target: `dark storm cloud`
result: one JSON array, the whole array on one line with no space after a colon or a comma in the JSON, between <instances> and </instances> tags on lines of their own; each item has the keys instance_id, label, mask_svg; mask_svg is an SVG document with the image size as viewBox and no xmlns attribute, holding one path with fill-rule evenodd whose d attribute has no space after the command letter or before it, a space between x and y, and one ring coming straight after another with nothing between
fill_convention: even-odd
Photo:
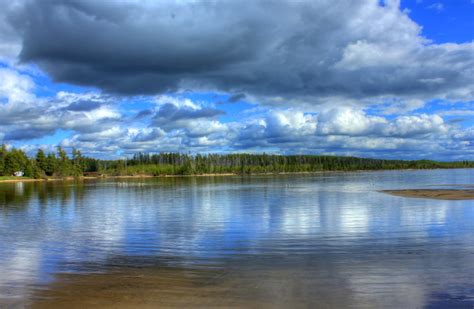
<instances>
[{"instance_id":1,"label":"dark storm cloud","mask_svg":"<svg viewBox=\"0 0 474 309\"><path fill-rule=\"evenodd\" d=\"M156 126L168 131L170 130L187 127L191 125L193 120L206 119L212 118L216 116L225 114L223 111L211 108L205 107L178 106L174 104L170 103L165 103L160 108L152 118L151 126Z\"/></svg>"},{"instance_id":2,"label":"dark storm cloud","mask_svg":"<svg viewBox=\"0 0 474 309\"><path fill-rule=\"evenodd\" d=\"M215 116L224 114L224 112L220 110L209 108L205 108L205 107L197 109L192 108L188 107L179 107L171 103L167 103L162 106L159 110L154 117L154 120L165 119L168 121L174 121L190 119L207 118L213 117Z\"/></svg>"},{"instance_id":3,"label":"dark storm cloud","mask_svg":"<svg viewBox=\"0 0 474 309\"><path fill-rule=\"evenodd\" d=\"M245 99L246 95L242 93L238 93L240 94L235 94L229 97L227 101L231 103L234 103L242 100Z\"/></svg>"},{"instance_id":4,"label":"dark storm cloud","mask_svg":"<svg viewBox=\"0 0 474 309\"><path fill-rule=\"evenodd\" d=\"M136 119L142 119L147 117L153 115L153 111L149 109L145 109L147 110L143 110L137 113L134 117Z\"/></svg>"},{"instance_id":5,"label":"dark storm cloud","mask_svg":"<svg viewBox=\"0 0 474 309\"><path fill-rule=\"evenodd\" d=\"M102 105L98 102L90 101L78 101L72 103L64 109L66 110L73 111L91 111L100 107Z\"/></svg>"},{"instance_id":6,"label":"dark storm cloud","mask_svg":"<svg viewBox=\"0 0 474 309\"><path fill-rule=\"evenodd\" d=\"M136 142L143 142L152 141L164 136L165 134L162 130L155 128L153 128L146 131L142 132L141 132L132 138L133 141Z\"/></svg>"},{"instance_id":7,"label":"dark storm cloud","mask_svg":"<svg viewBox=\"0 0 474 309\"><path fill-rule=\"evenodd\" d=\"M377 0L357 1L254 1L243 4L239 1L205 2L159 2L63 1L46 0L28 2L10 18L21 33L23 41L21 56L22 61L37 63L57 81L102 88L107 91L124 94L151 94L182 89L207 89L254 95L264 98L304 99L312 103L317 98L334 96L357 99L383 95L388 96L446 97L456 99L472 99L474 79L472 72L474 61L472 44L454 45L442 45L430 44L420 36L420 28L401 11L396 1L389 1L382 7Z\"/></svg>"},{"instance_id":8,"label":"dark storm cloud","mask_svg":"<svg viewBox=\"0 0 474 309\"><path fill-rule=\"evenodd\" d=\"M20 128L16 128L16 129L6 133L4 137L5 140L10 141L30 140L31 139L43 137L43 136L54 133L56 130L56 128L24 128L26 129Z\"/></svg>"}]
</instances>

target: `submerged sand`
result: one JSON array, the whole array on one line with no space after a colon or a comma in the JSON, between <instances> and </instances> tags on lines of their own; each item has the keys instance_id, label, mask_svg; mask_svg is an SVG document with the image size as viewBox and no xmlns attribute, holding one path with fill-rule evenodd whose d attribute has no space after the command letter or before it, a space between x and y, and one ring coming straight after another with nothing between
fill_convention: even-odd
<instances>
[{"instance_id":1,"label":"submerged sand","mask_svg":"<svg viewBox=\"0 0 474 309\"><path fill-rule=\"evenodd\" d=\"M326 286L319 283L320 278L305 278L303 270L288 269L261 271L247 271L231 272L214 270L152 269L147 268L99 274L72 274L56 277L57 281L46 289L37 291L33 297L33 301L26 307L31 308L58 308L77 309L88 308L115 308L119 309L138 308L270 308L287 308L348 307L352 301L348 298L341 297L340 290L345 295L350 295L350 291L344 287Z\"/></svg>"},{"instance_id":2,"label":"submerged sand","mask_svg":"<svg viewBox=\"0 0 474 309\"><path fill-rule=\"evenodd\" d=\"M386 190L380 191L385 193L397 196L415 198L439 199L442 200L469 200L474 199L474 189L405 189L403 190Z\"/></svg>"}]
</instances>

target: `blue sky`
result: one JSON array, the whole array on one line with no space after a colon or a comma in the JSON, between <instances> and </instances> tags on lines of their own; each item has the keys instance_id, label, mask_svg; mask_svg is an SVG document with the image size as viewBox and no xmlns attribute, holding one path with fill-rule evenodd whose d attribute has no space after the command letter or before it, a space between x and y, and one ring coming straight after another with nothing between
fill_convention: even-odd
<instances>
[{"instance_id":1,"label":"blue sky","mask_svg":"<svg viewBox=\"0 0 474 309\"><path fill-rule=\"evenodd\" d=\"M233 1L205 4L168 3L102 2L87 1L58 3L21 1L7 5L0 17L0 142L33 153L40 147L52 152L58 144L70 151L74 147L91 156L105 158L129 156L138 151L150 152L177 151L194 153L265 152L285 154L330 154L385 158L457 160L474 159L474 43L474 3L470 0L438 1L421 0L397 1L366 0L353 3L342 1L256 3L243 8Z\"/></svg>"},{"instance_id":2,"label":"blue sky","mask_svg":"<svg viewBox=\"0 0 474 309\"><path fill-rule=\"evenodd\" d=\"M401 1L401 8L409 10L409 15L412 19L423 27L422 34L437 43L464 43L473 41L474 18L473 1L465 0L442 1L424 0L408 0L406 1Z\"/></svg>"}]
</instances>

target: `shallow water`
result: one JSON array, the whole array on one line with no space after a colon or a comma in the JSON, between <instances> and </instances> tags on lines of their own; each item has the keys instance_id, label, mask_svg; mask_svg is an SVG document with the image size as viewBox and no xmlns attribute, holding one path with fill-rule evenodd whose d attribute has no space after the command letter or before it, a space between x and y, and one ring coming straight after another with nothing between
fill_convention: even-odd
<instances>
[{"instance_id":1,"label":"shallow water","mask_svg":"<svg viewBox=\"0 0 474 309\"><path fill-rule=\"evenodd\" d=\"M415 308L474 307L474 201L447 201L398 197L377 192L383 189L462 187L474 184L474 171L466 169L450 170L362 172L358 173L332 173L313 175L230 177L197 177L105 180L87 180L82 182L0 183L0 306L22 307L26 305L45 306L89 306L112 307L118 304L155 307L159 305L262 307L398 307ZM95 301L87 304L87 296Z\"/></svg>"}]
</instances>

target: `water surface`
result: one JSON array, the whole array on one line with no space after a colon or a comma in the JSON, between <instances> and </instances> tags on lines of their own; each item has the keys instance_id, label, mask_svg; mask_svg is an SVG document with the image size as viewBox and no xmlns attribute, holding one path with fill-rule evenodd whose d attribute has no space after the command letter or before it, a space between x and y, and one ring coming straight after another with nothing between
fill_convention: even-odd
<instances>
[{"instance_id":1,"label":"water surface","mask_svg":"<svg viewBox=\"0 0 474 309\"><path fill-rule=\"evenodd\" d=\"M406 198L383 194L377 190L463 186L474 184L474 173L467 169L452 170L396 171L280 176L156 178L144 179L90 180L79 182L0 183L0 306L20 307L25 306L84 306L113 307L119 304L152 308L161 305L192 306L315 307L472 308L474 304L474 201L450 201Z\"/></svg>"}]
</instances>

